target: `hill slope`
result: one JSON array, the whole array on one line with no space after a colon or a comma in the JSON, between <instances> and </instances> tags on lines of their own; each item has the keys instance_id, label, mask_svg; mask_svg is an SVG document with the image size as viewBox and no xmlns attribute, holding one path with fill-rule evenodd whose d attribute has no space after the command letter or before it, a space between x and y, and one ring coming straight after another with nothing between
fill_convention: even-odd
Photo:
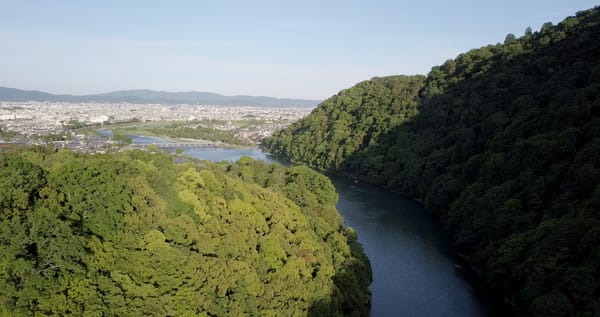
<instances>
[{"instance_id":1,"label":"hill slope","mask_svg":"<svg viewBox=\"0 0 600 317\"><path fill-rule=\"evenodd\" d=\"M243 158L234 164L179 160L175 164L171 155L138 151L109 155L85 155L51 149L24 149L0 155L0 309L5 316L65 315L88 316L331 316L368 316L370 267L352 229L343 227L341 218L335 209L337 198L334 187L326 177L301 166L289 169Z\"/></svg>"},{"instance_id":2,"label":"hill slope","mask_svg":"<svg viewBox=\"0 0 600 317\"><path fill-rule=\"evenodd\" d=\"M514 307L517 315L562 316L568 315L593 316L600 313L600 136L600 9L594 8L568 18L556 26L547 23L537 32L518 38L509 33L504 43L475 49L432 69L424 80L418 77L375 78L344 91L325 101L308 117L265 141L265 148L271 152L321 169L333 171L396 190L424 202L427 208L439 215L459 252L488 285L499 291Z\"/></svg>"}]
</instances>

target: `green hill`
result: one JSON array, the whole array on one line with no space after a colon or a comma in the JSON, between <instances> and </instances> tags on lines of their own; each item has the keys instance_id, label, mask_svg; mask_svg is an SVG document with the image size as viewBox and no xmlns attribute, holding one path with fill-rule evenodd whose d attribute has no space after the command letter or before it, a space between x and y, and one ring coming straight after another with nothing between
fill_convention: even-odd
<instances>
[{"instance_id":1,"label":"green hill","mask_svg":"<svg viewBox=\"0 0 600 317\"><path fill-rule=\"evenodd\" d=\"M427 76L395 76L365 81L326 100L307 117L265 141L265 148L272 153L321 169L335 172L397 191L423 202L429 210L438 214L458 251L486 283L513 305L516 315L560 316L600 316L600 8L594 8L567 18L556 26L546 22L537 33L528 29L520 39L509 33L504 43L474 49L433 68Z\"/></svg>"},{"instance_id":2,"label":"green hill","mask_svg":"<svg viewBox=\"0 0 600 317\"><path fill-rule=\"evenodd\" d=\"M28 148L0 154L0 309L3 316L276 316L367 316L370 296L367 288L371 281L370 267L352 228L344 228L335 207L337 195L333 186L327 178L305 167L286 168L242 158L236 164L203 162L178 158L165 154L136 151L110 155L86 155L41 148Z\"/></svg>"}]
</instances>

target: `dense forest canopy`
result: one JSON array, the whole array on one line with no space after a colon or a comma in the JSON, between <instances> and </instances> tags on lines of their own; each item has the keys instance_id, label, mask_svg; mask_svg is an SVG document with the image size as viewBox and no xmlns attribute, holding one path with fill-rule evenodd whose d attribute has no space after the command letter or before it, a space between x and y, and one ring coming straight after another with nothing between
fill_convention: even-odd
<instances>
[{"instance_id":1,"label":"dense forest canopy","mask_svg":"<svg viewBox=\"0 0 600 317\"><path fill-rule=\"evenodd\" d=\"M398 191L423 202L429 210L439 215L459 252L486 283L512 304L517 315L562 316L600 316L600 8L594 8L567 18L556 26L546 22L537 33L527 29L524 36L507 35L504 43L474 49L433 68L427 76L398 76L372 79L345 90L325 101L307 117L265 141L265 148L272 153L324 170L332 171Z\"/></svg>"},{"instance_id":2,"label":"dense forest canopy","mask_svg":"<svg viewBox=\"0 0 600 317\"><path fill-rule=\"evenodd\" d=\"M135 151L109 155L88 155L45 148L22 148L0 154L0 310L5 316L63 315L94 316L299 316L304 315L325 316L368 315L370 266L352 229L343 227L341 218L335 208L337 193L328 178L305 167L284 168L243 157L236 163L213 163L159 153Z\"/></svg>"}]
</instances>

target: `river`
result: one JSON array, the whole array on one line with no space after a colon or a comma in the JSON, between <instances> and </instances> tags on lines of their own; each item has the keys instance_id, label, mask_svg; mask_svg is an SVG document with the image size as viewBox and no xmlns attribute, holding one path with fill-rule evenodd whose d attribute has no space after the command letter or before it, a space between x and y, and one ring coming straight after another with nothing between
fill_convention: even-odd
<instances>
[{"instance_id":1,"label":"river","mask_svg":"<svg viewBox=\"0 0 600 317\"><path fill-rule=\"evenodd\" d=\"M491 316L480 290L469 281L468 274L456 263L440 224L419 203L401 196L371 186L356 184L338 177L331 177L340 197L337 208L344 219L346 225L353 227L358 234L359 240L371 262L374 280L370 287L372 294L371 316Z\"/></svg>"},{"instance_id":2,"label":"river","mask_svg":"<svg viewBox=\"0 0 600 317\"><path fill-rule=\"evenodd\" d=\"M457 264L439 223L418 203L402 196L366 185L355 183L339 177L331 177L339 196L338 209L346 224L355 229L372 266L374 280L370 287L372 294L371 316L493 316L489 303L483 296L481 290L470 282L467 274ZM217 161L234 161L244 155L271 163L281 163L258 149L231 149L214 147L184 149L183 154L202 159ZM157 139L132 137L134 143L154 143Z\"/></svg>"}]
</instances>

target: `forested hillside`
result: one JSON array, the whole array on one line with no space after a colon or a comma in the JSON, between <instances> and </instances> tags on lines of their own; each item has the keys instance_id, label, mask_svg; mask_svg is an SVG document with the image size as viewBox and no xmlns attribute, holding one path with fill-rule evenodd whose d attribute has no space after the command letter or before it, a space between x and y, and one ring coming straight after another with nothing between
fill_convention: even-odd
<instances>
[{"instance_id":1,"label":"forested hillside","mask_svg":"<svg viewBox=\"0 0 600 317\"><path fill-rule=\"evenodd\" d=\"M503 43L472 50L433 68L426 78L401 76L371 79L341 92L325 101L306 118L266 140L265 147L272 153L322 169L332 171L398 191L423 202L429 210L439 215L459 253L486 282L513 305L516 315L560 316L600 316L600 9L594 8L577 14L556 25L546 22L537 33L528 28L520 39L509 33Z\"/></svg>"},{"instance_id":2,"label":"forested hillside","mask_svg":"<svg viewBox=\"0 0 600 317\"><path fill-rule=\"evenodd\" d=\"M370 267L352 229L344 227L335 207L337 195L333 186L327 178L305 167L285 168L243 158L235 164L202 162L160 153L136 151L110 155L87 155L44 148L28 148L0 154L0 309L3 316L65 315L88 316L325 316L368 315Z\"/></svg>"},{"instance_id":3,"label":"forested hillside","mask_svg":"<svg viewBox=\"0 0 600 317\"><path fill-rule=\"evenodd\" d=\"M345 90L320 104L309 116L293 124L287 129L280 131L272 137L265 140L265 147L274 153L296 161L305 163L322 170L346 170L347 160L354 154L370 145L375 145L381 137L417 113L417 95L423 84L424 76L392 76L394 77L377 78L360 83L350 89Z\"/></svg>"}]
</instances>

